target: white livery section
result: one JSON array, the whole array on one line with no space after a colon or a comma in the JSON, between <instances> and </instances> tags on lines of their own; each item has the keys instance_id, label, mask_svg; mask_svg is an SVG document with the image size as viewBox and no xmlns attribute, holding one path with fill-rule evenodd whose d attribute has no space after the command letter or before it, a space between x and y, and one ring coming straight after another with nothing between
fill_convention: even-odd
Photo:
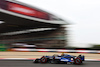
<instances>
[{"instance_id":1,"label":"white livery section","mask_svg":"<svg viewBox=\"0 0 100 67\"><path fill-rule=\"evenodd\" d=\"M61 59L61 61L68 61L68 59Z\"/></svg>"}]
</instances>

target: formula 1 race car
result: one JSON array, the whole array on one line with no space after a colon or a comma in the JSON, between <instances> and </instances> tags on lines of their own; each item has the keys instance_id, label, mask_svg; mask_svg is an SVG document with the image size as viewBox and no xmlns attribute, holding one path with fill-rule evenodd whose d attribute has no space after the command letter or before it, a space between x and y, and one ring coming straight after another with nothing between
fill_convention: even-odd
<instances>
[{"instance_id":1,"label":"formula 1 race car","mask_svg":"<svg viewBox=\"0 0 100 67\"><path fill-rule=\"evenodd\" d=\"M33 62L36 63L54 63L52 64L57 63L66 63L67 65L68 62L72 64L77 64L78 65L83 64L81 63L85 60L85 56L81 55L77 56L74 56L66 54L63 53L62 55L58 55L48 56L43 56L40 58L34 60Z\"/></svg>"}]
</instances>

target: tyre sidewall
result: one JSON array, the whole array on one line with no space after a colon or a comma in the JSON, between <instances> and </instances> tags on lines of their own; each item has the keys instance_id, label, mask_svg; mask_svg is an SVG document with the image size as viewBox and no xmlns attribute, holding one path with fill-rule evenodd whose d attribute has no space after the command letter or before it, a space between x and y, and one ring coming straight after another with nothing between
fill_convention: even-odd
<instances>
[{"instance_id":1,"label":"tyre sidewall","mask_svg":"<svg viewBox=\"0 0 100 67\"><path fill-rule=\"evenodd\" d=\"M47 59L44 55L42 58L41 56L40 62L43 63L47 63Z\"/></svg>"},{"instance_id":2,"label":"tyre sidewall","mask_svg":"<svg viewBox=\"0 0 100 67\"><path fill-rule=\"evenodd\" d=\"M78 56L75 60L74 58L74 64L80 65L82 62L82 61Z\"/></svg>"}]
</instances>

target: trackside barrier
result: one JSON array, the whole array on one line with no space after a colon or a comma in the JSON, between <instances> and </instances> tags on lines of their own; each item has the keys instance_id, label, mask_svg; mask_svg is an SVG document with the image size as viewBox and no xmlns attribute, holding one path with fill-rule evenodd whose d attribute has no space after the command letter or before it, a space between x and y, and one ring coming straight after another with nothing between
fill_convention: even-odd
<instances>
[{"instance_id":1,"label":"trackside barrier","mask_svg":"<svg viewBox=\"0 0 100 67\"><path fill-rule=\"evenodd\" d=\"M100 54L100 50L73 50L61 49L33 49L21 48L13 48L9 50L12 51L16 51L29 52L59 52L72 53L96 53Z\"/></svg>"}]
</instances>

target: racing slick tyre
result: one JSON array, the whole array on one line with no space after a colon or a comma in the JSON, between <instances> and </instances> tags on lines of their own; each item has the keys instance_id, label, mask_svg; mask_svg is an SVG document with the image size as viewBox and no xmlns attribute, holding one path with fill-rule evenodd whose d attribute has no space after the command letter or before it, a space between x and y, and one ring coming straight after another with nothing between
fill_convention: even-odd
<instances>
[{"instance_id":1,"label":"racing slick tyre","mask_svg":"<svg viewBox=\"0 0 100 67\"><path fill-rule=\"evenodd\" d=\"M32 62L35 63L39 63L40 62L39 59L36 59Z\"/></svg>"},{"instance_id":2,"label":"racing slick tyre","mask_svg":"<svg viewBox=\"0 0 100 67\"><path fill-rule=\"evenodd\" d=\"M44 55L42 58L41 56L40 62L43 63L47 63L47 59Z\"/></svg>"},{"instance_id":3,"label":"racing slick tyre","mask_svg":"<svg viewBox=\"0 0 100 67\"><path fill-rule=\"evenodd\" d=\"M74 59L74 64L80 65L81 63L82 65L82 60L78 57Z\"/></svg>"}]
</instances>

